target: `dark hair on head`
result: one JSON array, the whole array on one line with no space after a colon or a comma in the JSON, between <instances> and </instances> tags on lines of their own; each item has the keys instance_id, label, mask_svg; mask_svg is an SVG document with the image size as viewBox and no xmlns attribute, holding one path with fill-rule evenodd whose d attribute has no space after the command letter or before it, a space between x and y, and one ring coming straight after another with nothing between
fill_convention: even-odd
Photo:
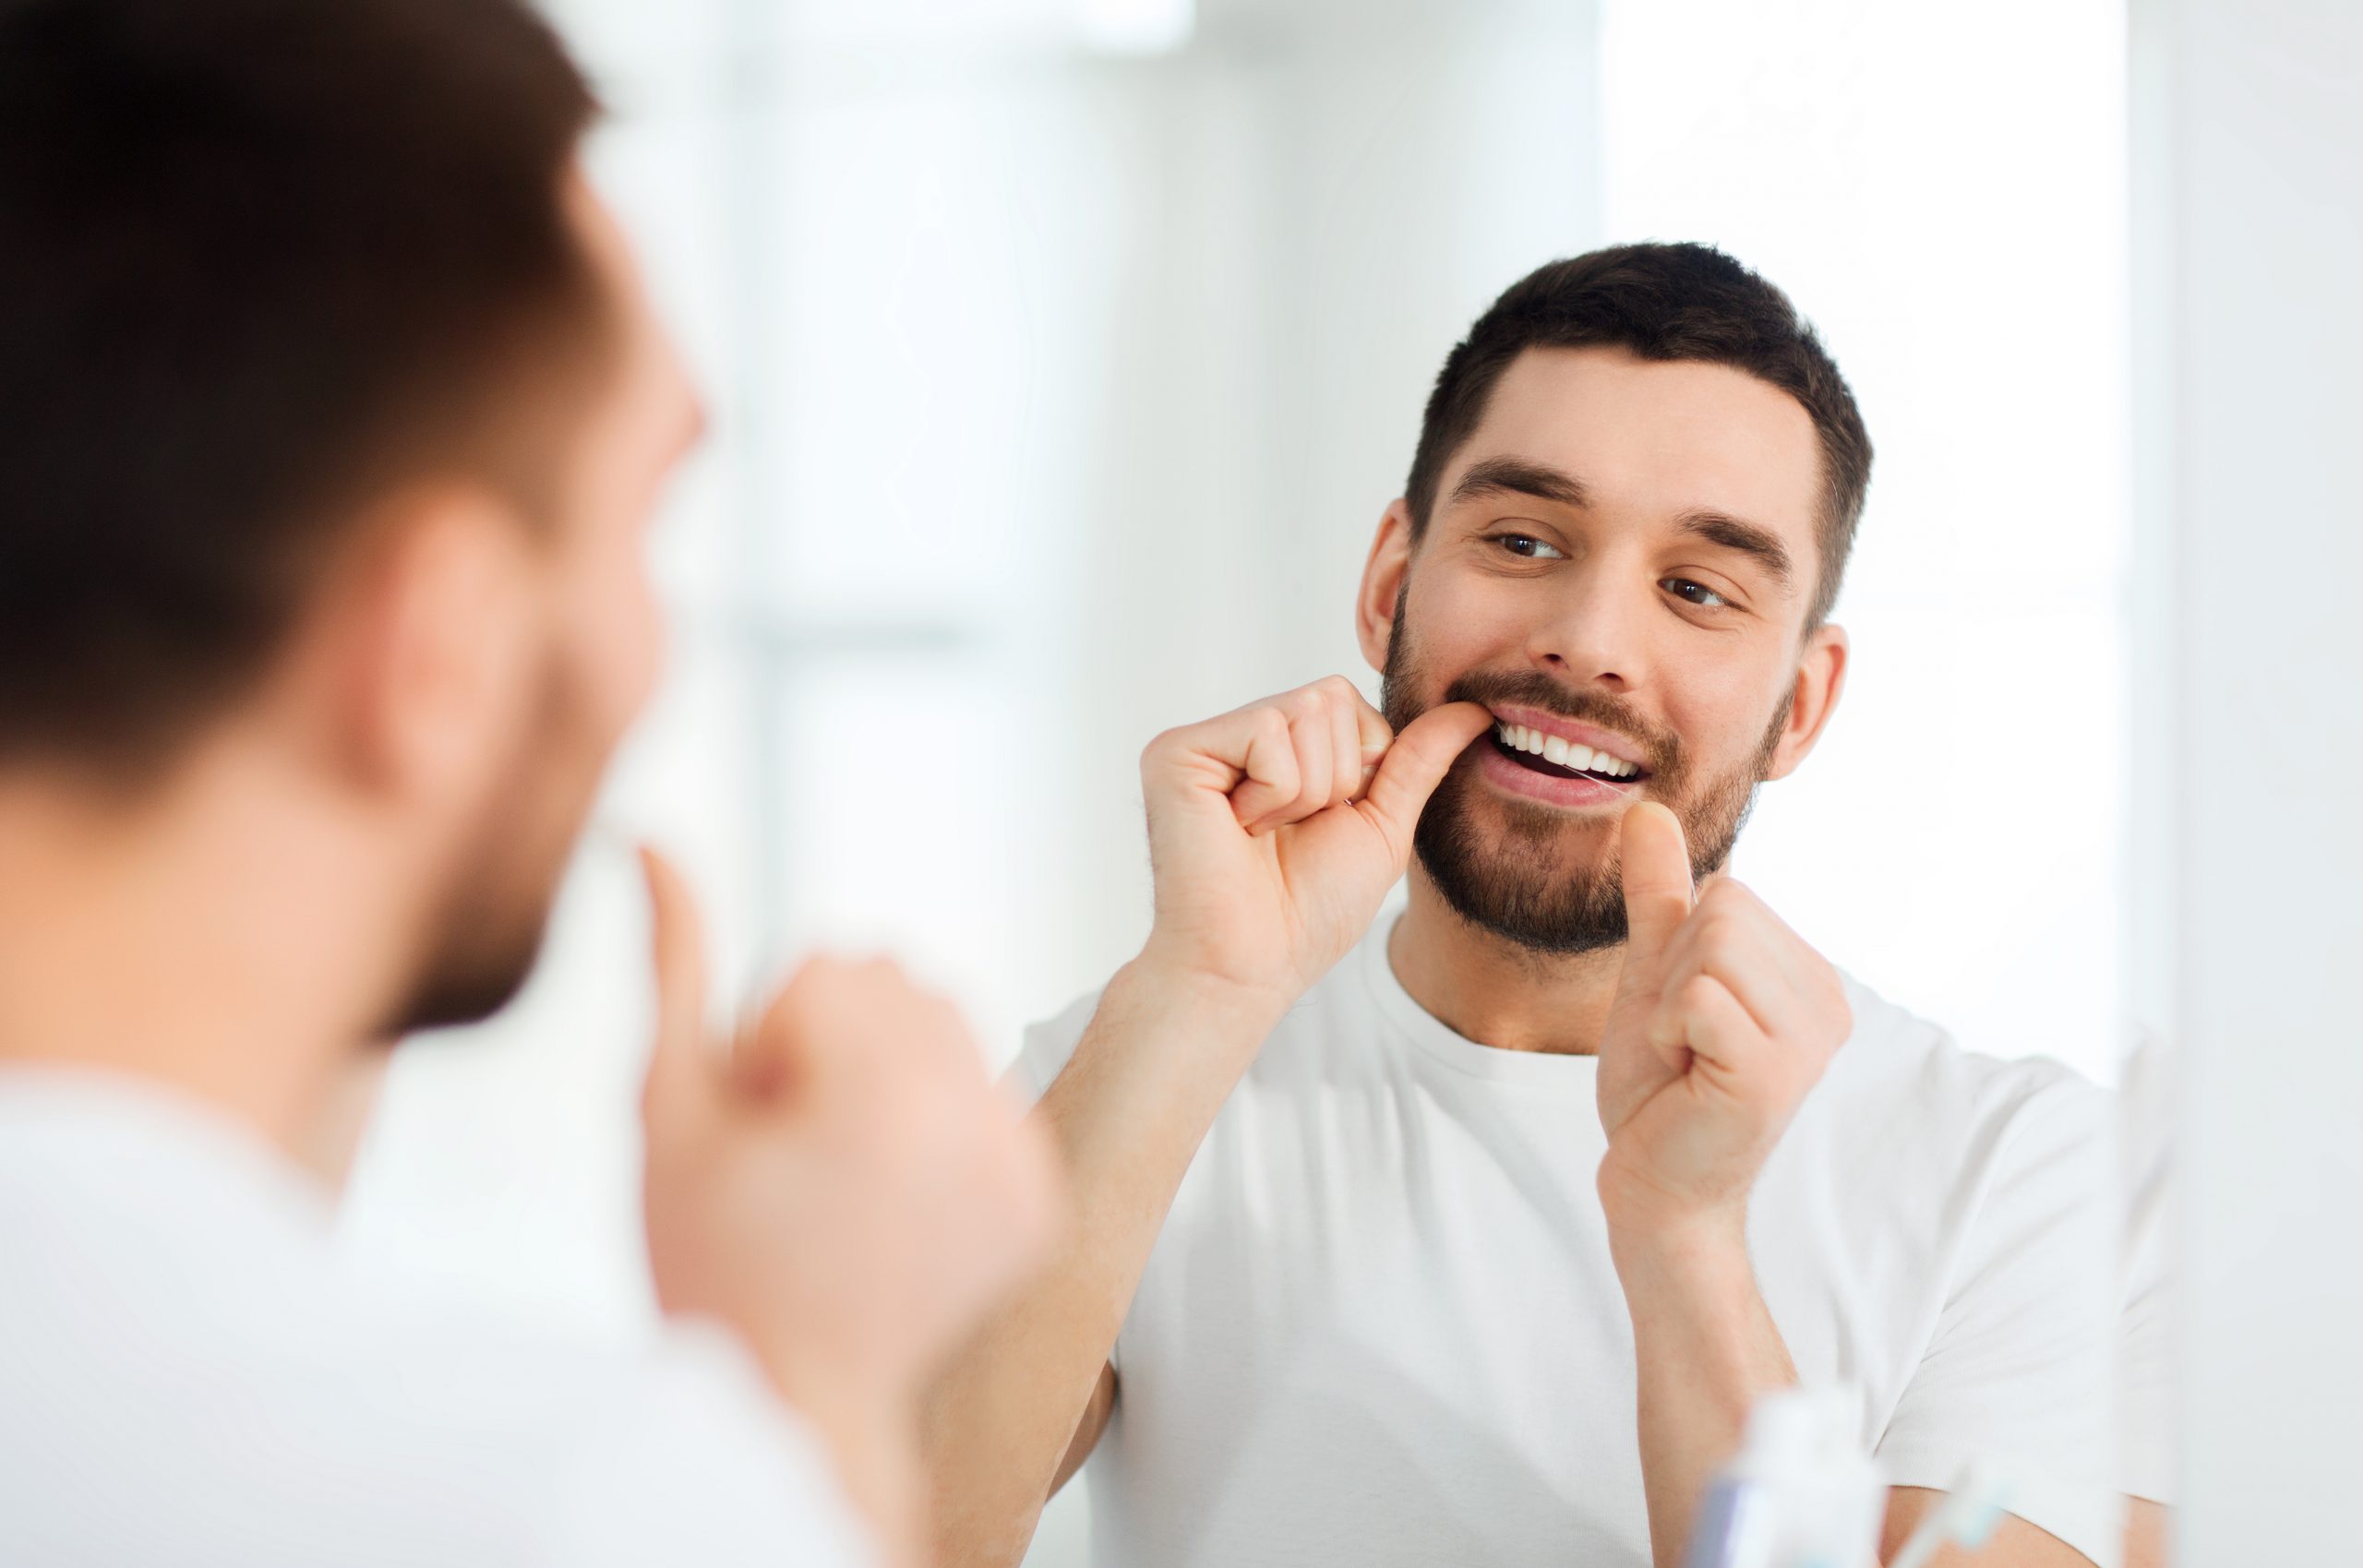
<instances>
[{"instance_id":1,"label":"dark hair on head","mask_svg":"<svg viewBox=\"0 0 2363 1568\"><path fill-rule=\"evenodd\" d=\"M608 349L604 295L568 212L567 171L597 106L550 30L521 0L0 0L0 762L42 756L140 774L258 680L324 569L378 502L407 485L446 478L480 479L534 515L553 485L568 407Z\"/></svg>"},{"instance_id":2,"label":"dark hair on head","mask_svg":"<svg viewBox=\"0 0 2363 1568\"><path fill-rule=\"evenodd\" d=\"M1722 252L1703 245L1649 243L1611 247L1544 265L1504 292L1447 356L1430 398L1406 493L1414 537L1425 531L1446 464L1480 425L1493 387L1517 355L1532 348L1620 347L1646 360L1712 362L1740 370L1790 393L1810 415L1819 438L1822 477L1818 582L1805 625L1820 625L1833 606L1864 505L1872 459L1872 446L1851 391L1816 335L1780 290Z\"/></svg>"}]
</instances>

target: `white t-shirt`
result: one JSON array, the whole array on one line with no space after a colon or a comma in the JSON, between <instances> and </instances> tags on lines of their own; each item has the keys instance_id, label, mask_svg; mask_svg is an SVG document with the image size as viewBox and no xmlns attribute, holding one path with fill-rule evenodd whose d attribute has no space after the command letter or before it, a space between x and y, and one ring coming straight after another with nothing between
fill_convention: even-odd
<instances>
[{"instance_id":1,"label":"white t-shirt","mask_svg":"<svg viewBox=\"0 0 2363 1568\"><path fill-rule=\"evenodd\" d=\"M209 1110L124 1079L13 1068L0 1071L0 1563L86 1568L305 1568L765 1564L765 1568L852 1568L874 1560L822 1454L731 1338L715 1328L673 1327L648 1354L569 1348L486 1322L385 1302L347 1281L333 1263L327 1199L272 1150Z\"/></svg>"},{"instance_id":2,"label":"white t-shirt","mask_svg":"<svg viewBox=\"0 0 2363 1568\"><path fill-rule=\"evenodd\" d=\"M1594 1183L1605 1145L1595 1106L1596 1059L1489 1049L1457 1035L1413 1002L1391 972L1384 921L1280 1023L1218 1116L1179 1191L1117 1343L1118 1403L1087 1470L1098 1568L1646 1568L1650 1561L1637 1434L1633 1338ZM2014 1480L2012 1510L2106 1568L2119 1558L2110 1396L2117 1250L2108 1097L2059 1065L1967 1055L1937 1030L1850 983L1854 1031L1760 1175L1751 1203L1750 1246L1761 1290L1804 1382L1858 1386L1861 1436L1894 1484L1949 1490L1972 1459L1989 1461ZM1070 1057L1094 1006L1089 998L1029 1033L1014 1078L1038 1095Z\"/></svg>"}]
</instances>

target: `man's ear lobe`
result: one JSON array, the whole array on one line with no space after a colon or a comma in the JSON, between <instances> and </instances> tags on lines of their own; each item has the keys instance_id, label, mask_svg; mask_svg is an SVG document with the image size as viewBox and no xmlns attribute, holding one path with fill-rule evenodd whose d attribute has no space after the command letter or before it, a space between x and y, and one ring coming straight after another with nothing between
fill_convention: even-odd
<instances>
[{"instance_id":1,"label":"man's ear lobe","mask_svg":"<svg viewBox=\"0 0 2363 1568\"><path fill-rule=\"evenodd\" d=\"M1841 697L1851 652L1847 633L1839 626L1826 623L1807 635L1800 657L1784 729L1766 778L1779 780L1795 770L1817 745Z\"/></svg>"},{"instance_id":2,"label":"man's ear lobe","mask_svg":"<svg viewBox=\"0 0 2363 1568\"><path fill-rule=\"evenodd\" d=\"M1410 520L1407 502L1399 497L1389 505L1382 517L1365 567L1357 598L1356 616L1358 640L1366 661L1374 671L1385 669L1397 601L1407 577L1411 544Z\"/></svg>"}]
</instances>

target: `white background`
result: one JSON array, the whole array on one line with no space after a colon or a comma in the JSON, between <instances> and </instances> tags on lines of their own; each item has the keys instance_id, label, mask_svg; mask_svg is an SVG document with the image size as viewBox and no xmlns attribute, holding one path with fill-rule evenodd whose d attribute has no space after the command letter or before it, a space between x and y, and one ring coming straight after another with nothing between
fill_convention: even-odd
<instances>
[{"instance_id":1,"label":"white background","mask_svg":"<svg viewBox=\"0 0 2363 1568\"><path fill-rule=\"evenodd\" d=\"M646 1326L630 1107L646 1002L629 838L654 834L690 866L736 995L814 942L893 945L964 1001L998 1061L1023 1023L1104 977L1146 929L1134 756L1153 732L1337 669L1361 676L1348 619L1354 577L1379 512L1398 488L1436 364L1492 295L1534 264L1616 238L1709 239L1767 272L1817 321L1865 409L1879 462L1841 618L1856 647L1851 690L1824 750L1761 804L1737 868L1841 965L1985 1051L2057 1054L2098 1077L2114 1073L2126 1010L2125 18L2105 0L2000 0L1973 9L1849 2L1348 4L1341 0L804 4L562 0L556 9L613 105L593 158L709 391L717 435L679 484L657 545L676 623L674 675L620 766L526 1001L494 1026L404 1053L358 1172L346 1237L362 1266L420 1270L577 1332L628 1340ZM1036 1563L1080 1562L1073 1503L1047 1526Z\"/></svg>"}]
</instances>

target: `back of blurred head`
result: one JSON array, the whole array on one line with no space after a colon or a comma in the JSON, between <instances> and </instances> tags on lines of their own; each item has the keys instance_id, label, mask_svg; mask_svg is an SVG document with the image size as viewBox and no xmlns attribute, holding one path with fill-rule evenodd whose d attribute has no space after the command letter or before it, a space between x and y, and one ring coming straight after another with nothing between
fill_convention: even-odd
<instances>
[{"instance_id":1,"label":"back of blurred head","mask_svg":"<svg viewBox=\"0 0 2363 1568\"><path fill-rule=\"evenodd\" d=\"M193 918L234 921L302 889L315 904L298 937L377 950L349 956L354 1032L378 1035L482 1016L510 998L532 966L558 881L615 743L652 688L659 635L639 537L663 476L692 437L696 409L612 225L576 169L594 100L548 29L514 0L0 0L0 832L69 808L90 844L181 844L190 864L234 868ZM13 846L18 870L74 833Z\"/></svg>"}]
</instances>

